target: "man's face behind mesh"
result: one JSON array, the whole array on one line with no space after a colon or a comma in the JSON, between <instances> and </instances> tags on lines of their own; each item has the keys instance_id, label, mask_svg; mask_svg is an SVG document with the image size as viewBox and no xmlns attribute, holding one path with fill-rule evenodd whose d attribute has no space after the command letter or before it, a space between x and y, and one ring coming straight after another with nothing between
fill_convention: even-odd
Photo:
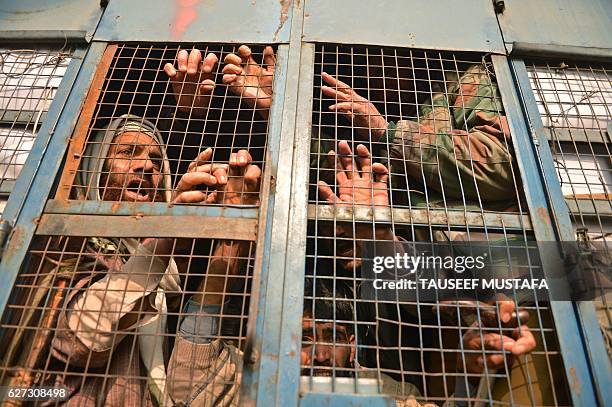
<instances>
[{"instance_id":1,"label":"man's face behind mesh","mask_svg":"<svg viewBox=\"0 0 612 407\"><path fill-rule=\"evenodd\" d=\"M115 137L109 150L100 180L100 187L102 199L108 201L147 202L155 202L165 201L163 193L163 176L161 172L163 165L162 151L156 141L147 134L136 132L126 132Z\"/></svg>"},{"instance_id":2,"label":"man's face behind mesh","mask_svg":"<svg viewBox=\"0 0 612 407\"><path fill-rule=\"evenodd\" d=\"M302 338L301 355L302 375L310 376L310 368L315 376L349 376L351 367L355 356L355 337L347 331L347 327L343 324L328 322L314 322L312 318L305 314L302 323Z\"/></svg>"}]
</instances>

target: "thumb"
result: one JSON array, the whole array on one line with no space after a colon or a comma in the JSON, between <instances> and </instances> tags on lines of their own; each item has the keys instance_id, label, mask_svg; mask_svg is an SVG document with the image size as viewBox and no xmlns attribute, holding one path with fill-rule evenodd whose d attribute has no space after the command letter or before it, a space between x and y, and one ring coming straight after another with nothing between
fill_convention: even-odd
<instances>
[{"instance_id":1,"label":"thumb","mask_svg":"<svg viewBox=\"0 0 612 407\"><path fill-rule=\"evenodd\" d=\"M263 59L264 63L267 67L267 70L272 72L275 70L276 60L273 48L270 46L266 46L263 53L264 58Z\"/></svg>"},{"instance_id":2,"label":"thumb","mask_svg":"<svg viewBox=\"0 0 612 407\"><path fill-rule=\"evenodd\" d=\"M320 196L321 199L326 201L330 203L335 203L338 198L328 184L324 181L319 181L318 184L318 188Z\"/></svg>"}]
</instances>

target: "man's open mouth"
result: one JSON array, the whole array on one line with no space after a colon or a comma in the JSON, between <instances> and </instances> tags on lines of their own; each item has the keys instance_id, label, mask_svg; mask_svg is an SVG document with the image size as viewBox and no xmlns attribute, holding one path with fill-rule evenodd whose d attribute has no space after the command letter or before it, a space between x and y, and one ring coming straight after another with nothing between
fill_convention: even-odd
<instances>
[{"instance_id":1,"label":"man's open mouth","mask_svg":"<svg viewBox=\"0 0 612 407\"><path fill-rule=\"evenodd\" d=\"M152 184L148 181L143 179L132 179L127 185L124 192L127 201L146 202L151 201L152 191L153 193L153 188Z\"/></svg>"}]
</instances>

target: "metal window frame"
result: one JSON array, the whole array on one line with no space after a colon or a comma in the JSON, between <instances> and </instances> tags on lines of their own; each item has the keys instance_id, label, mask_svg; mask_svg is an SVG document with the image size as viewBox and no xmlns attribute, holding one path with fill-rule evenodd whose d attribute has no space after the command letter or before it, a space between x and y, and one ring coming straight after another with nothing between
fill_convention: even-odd
<instances>
[{"instance_id":1,"label":"metal window frame","mask_svg":"<svg viewBox=\"0 0 612 407\"><path fill-rule=\"evenodd\" d=\"M69 200L67 194L54 197L50 195L56 180L65 176L70 169L64 166L64 158L77 151L72 137L81 124L87 130L90 119L82 120L82 110L93 110L97 103L99 90L105 78L115 46L106 42L94 41L87 50L83 49L78 66L71 65L65 77L73 79L69 84L63 82L44 122L31 154L23 170L24 176L19 178L17 188L21 192L15 194L5 212L11 228L0 267L0 285L12 288L22 264L27 261L29 245L37 235L64 236L79 236L92 233L96 235L136 237L149 236L206 238L256 241L252 299L260 294L265 298L267 290L258 287L265 259L264 248L272 238L267 232L266 219L274 213L275 199L268 199L268 192L275 188L276 170L280 152L279 146L282 126L284 98L276 98L271 109L267 150L265 156L265 170L263 174L261 207L237 207L172 205L165 203L143 203L83 201ZM274 89L285 89L287 80L286 71L288 46L279 44ZM247 349L253 348L250 342L262 336L251 333L256 325L250 322L247 330ZM193 230L194 220L203 217L220 222L209 222L186 234L186 226ZM6 309L11 290L5 290L0 296L0 314ZM258 314L258 300L253 300L249 310L250 321ZM158 223L173 224L169 229L159 230ZM249 386L245 379L241 391L246 393ZM245 376L252 370L245 362Z\"/></svg>"},{"instance_id":2,"label":"metal window frame","mask_svg":"<svg viewBox=\"0 0 612 407\"><path fill-rule=\"evenodd\" d=\"M43 41L41 49L49 49L49 52L55 52L51 48L55 46L59 46L63 43L64 47L74 47L73 53L70 57L70 61L66 67L65 73L56 89L56 96L60 87L69 86L68 82L72 79L67 79L65 83L63 81L71 65L73 64L72 58L82 59L85 51L83 47L79 46L78 42L68 42L67 38L60 41ZM31 121L31 117L36 115L39 111L28 109L21 109L17 110L8 110L4 112L3 118L0 122L0 124L9 125L25 126L24 131L28 131L27 127ZM0 187L0 195L8 201L13 193L17 180L15 179L2 179ZM31 45L28 43L24 43L22 39L17 39L7 36L6 42L2 36L3 31L0 31L0 46L9 45L8 51L13 46L17 46L21 45L26 46ZM48 111L42 111L40 115L40 130L47 117ZM35 141L38 132L32 132ZM50 78L57 74L50 74ZM33 144L31 151L36 147ZM5 215L1 214L4 219L6 219ZM38 52L38 48L34 51ZM15 154L19 153L15 150ZM52 97L51 102L54 102ZM76 64L80 63L74 62Z\"/></svg>"},{"instance_id":3,"label":"metal window frame","mask_svg":"<svg viewBox=\"0 0 612 407\"><path fill-rule=\"evenodd\" d=\"M571 352L563 352L564 361L568 379L574 381L572 394L575 404L584 403L595 405L597 401L602 405L612 397L612 390L609 385L612 381L612 367L608 355L592 301L577 301L570 303L552 302L557 309L554 313L557 327L563 330L559 336L560 341L568 343L562 348L575 350ZM537 168L542 191L545 195L538 198L536 202L547 204L551 217L540 223L536 229L536 235L540 234L540 241L554 237L559 241L572 242L577 239L571 220L569 208L563 195L548 140L548 132L544 127L530 83L524 60L517 58L509 58L508 65L515 83L515 90L523 105L525 125L528 130L524 143L519 143L519 149L532 148L532 155L526 156ZM589 377L593 380L588 384L593 388L592 396L587 392L575 390L584 389L585 383L577 381L579 377ZM582 364L584 370L581 376L578 370ZM575 349L583 349L585 352L576 352ZM558 252L559 260L563 254ZM574 338L567 338L573 334ZM527 187L527 191L533 190Z\"/></svg>"},{"instance_id":4,"label":"metal window frame","mask_svg":"<svg viewBox=\"0 0 612 407\"><path fill-rule=\"evenodd\" d=\"M0 266L0 285L4 287L12 287L35 231L37 220L42 212L61 164L70 134L78 116L79 111L92 78L105 47L101 44L93 44L88 49L77 48L73 60L69 66L37 136L32 149L16 183L3 214L3 221L10 232L6 245L3 250ZM0 310L4 310L11 290L6 290L0 296Z\"/></svg>"}]
</instances>

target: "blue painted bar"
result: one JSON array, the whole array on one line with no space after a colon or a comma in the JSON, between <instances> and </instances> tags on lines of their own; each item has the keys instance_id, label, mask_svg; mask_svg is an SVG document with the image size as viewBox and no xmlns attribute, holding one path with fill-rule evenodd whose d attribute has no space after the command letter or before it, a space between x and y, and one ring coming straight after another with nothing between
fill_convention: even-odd
<instances>
[{"instance_id":1,"label":"blue painted bar","mask_svg":"<svg viewBox=\"0 0 612 407\"><path fill-rule=\"evenodd\" d=\"M306 2L304 25L304 41L349 44L363 44L379 46L394 46L418 48L505 53L503 40L491 0L474 0L458 3L454 0L438 0L427 4L420 0L387 0L383 3L366 0L310 0Z\"/></svg>"},{"instance_id":2,"label":"blue painted bar","mask_svg":"<svg viewBox=\"0 0 612 407\"><path fill-rule=\"evenodd\" d=\"M512 58L511 62L513 70L527 113L530 127L537 138L538 142L537 148L546 184L546 188L551 200L551 208L553 210L560 241L576 241L575 234L567 204L563 195L546 134L537 106L536 100L531 87L524 61ZM591 366L599 399L603 401L612 399L612 389L610 385L612 381L612 365L609 359L604 340L592 301L581 301L574 304L580 319L580 323L585 340L586 350L590 357Z\"/></svg>"},{"instance_id":3,"label":"blue painted bar","mask_svg":"<svg viewBox=\"0 0 612 407\"><path fill-rule=\"evenodd\" d=\"M280 278L282 283L283 270L270 268L270 250L273 241L279 240L279 236L273 234L273 225L278 187L273 181L268 197L265 216L267 220L263 240L263 248L258 247L257 251L263 251L261 269L259 277L260 283L256 288L257 292L252 294L251 308L256 310L256 314L249 317L247 333L248 339L245 355L245 362L250 360L254 363L245 363L242 382L241 398L247 404L255 404L261 392L270 391L270 388L262 389L271 379L268 374L267 365L274 363L275 355L263 352L264 342L279 334L280 325L275 328L265 324L270 313L277 313L280 306L278 302L280 298L279 291L273 291ZM272 175L272 181L279 175L278 169L284 105L285 97L273 97L269 118L268 143L268 154L271 161L265 166ZM284 95L287 84L287 69L289 46L280 44L277 51L277 62L275 70L274 85L275 95Z\"/></svg>"},{"instance_id":4,"label":"blue painted bar","mask_svg":"<svg viewBox=\"0 0 612 407\"><path fill-rule=\"evenodd\" d=\"M45 213L64 214L95 215L106 215L131 216L135 215L150 216L190 216L219 217L257 219L259 210L258 206L231 207L216 205L170 205L166 203L138 203L122 202L75 200L66 201L54 199L48 201L45 207Z\"/></svg>"},{"instance_id":5,"label":"blue painted bar","mask_svg":"<svg viewBox=\"0 0 612 407\"><path fill-rule=\"evenodd\" d=\"M312 47L301 45L303 3L294 3L290 46L279 48L279 54L283 53L286 69L282 72L281 87L275 86L275 94L283 96L274 100L271 114L270 147L273 158L273 174L276 186L271 190L262 273L268 274L262 280L254 339L253 353L246 357L255 356L257 360L252 372L245 372L244 380L250 383L247 403L254 402L262 406L285 405L297 405L299 385L299 358L300 335L295 333L297 324L301 325L302 299L305 251L306 200L301 197L294 197L293 192L306 195L306 183L299 185L293 179L295 166L305 167L299 171L307 171L308 160L296 161L296 143L298 123L296 117L299 104L299 89L303 87L312 93L312 80L303 79L301 68L304 49L313 51ZM303 211L302 219L292 218L291 206L302 201ZM298 234L290 228L293 222L303 222L304 230ZM305 240L303 245L295 243L301 239Z\"/></svg>"},{"instance_id":6,"label":"blue painted bar","mask_svg":"<svg viewBox=\"0 0 612 407\"><path fill-rule=\"evenodd\" d=\"M291 0L270 1L242 0L174 1L157 1L152 8L150 0L130 0L128 1L110 1L96 32L95 39L102 41L131 41L216 42L241 44L246 43L282 43L288 41L292 15ZM146 10L146 18L143 18L143 10Z\"/></svg>"},{"instance_id":7,"label":"blue painted bar","mask_svg":"<svg viewBox=\"0 0 612 407\"><path fill-rule=\"evenodd\" d=\"M287 243L287 254L285 260L285 275L279 362L279 391L278 406L295 405L300 383L300 368L302 324L307 234L308 188L310 144L312 133L312 112L314 77L314 59L315 51L314 44L304 44L302 48L296 119L294 131L293 165L289 219L289 227Z\"/></svg>"},{"instance_id":8,"label":"blue painted bar","mask_svg":"<svg viewBox=\"0 0 612 407\"><path fill-rule=\"evenodd\" d=\"M352 394L324 393L304 393L301 397L299 407L345 407L349 406L354 407L395 407L396 403L395 400L389 397Z\"/></svg>"},{"instance_id":9,"label":"blue painted bar","mask_svg":"<svg viewBox=\"0 0 612 407\"><path fill-rule=\"evenodd\" d=\"M64 78L66 86L62 83L48 113L47 117L40 130L33 148L28 158L5 210L14 221L14 227L5 248L0 266L0 287L12 287L25 257L36 227L36 220L42 212L65 153L69 140L98 64L106 47L106 43L92 43L81 65L77 67L70 66ZM0 312L4 311L11 291L4 288L0 294ZM77 74L74 84L70 87L70 78Z\"/></svg>"},{"instance_id":10,"label":"blue painted bar","mask_svg":"<svg viewBox=\"0 0 612 407\"><path fill-rule=\"evenodd\" d=\"M273 239L270 246L268 260L269 276L267 293L271 294L266 300L262 343L259 388L257 394L257 405L267 406L280 405L281 394L287 405L297 405L297 388L290 394L291 389L282 388L281 384L292 372L281 371L279 359L282 353L282 342L284 324L288 322L284 318L284 309L288 293L284 292L288 273L292 273L292 283L301 284L295 281L304 273L287 269L287 257L297 257L303 262L305 252L301 253L298 248L290 248L288 244L291 220L290 215L292 184L292 171L287 170L298 164L294 160L296 119L301 61L302 44L300 40L302 31L302 18L295 18L292 23L291 32L291 40L288 53L287 82L283 96L282 126L280 135L278 169L276 177L276 186L273 217L269 218L272 223L271 235ZM294 16L302 16L303 11L300 4L294 3ZM299 373L299 368L293 372L297 382ZM299 342L298 336L294 342ZM307 161L300 164L306 165Z\"/></svg>"},{"instance_id":11,"label":"blue painted bar","mask_svg":"<svg viewBox=\"0 0 612 407\"><path fill-rule=\"evenodd\" d=\"M509 123L522 180L536 238L538 242L558 241L558 235L552 225L551 205L546 190L546 183L538 160L537 147L530 130L516 86L515 78L510 68L510 63L506 56L492 56L497 80ZM599 404L591 375L589 362L581 332L580 322L574 310L573 302L567 301L552 301L550 303L567 379L569 384L574 405L583 406L593 406ZM544 250L542 245L540 255L543 268L547 278L559 270L564 270L560 250ZM565 287L551 286L551 290L561 291Z\"/></svg>"}]
</instances>

